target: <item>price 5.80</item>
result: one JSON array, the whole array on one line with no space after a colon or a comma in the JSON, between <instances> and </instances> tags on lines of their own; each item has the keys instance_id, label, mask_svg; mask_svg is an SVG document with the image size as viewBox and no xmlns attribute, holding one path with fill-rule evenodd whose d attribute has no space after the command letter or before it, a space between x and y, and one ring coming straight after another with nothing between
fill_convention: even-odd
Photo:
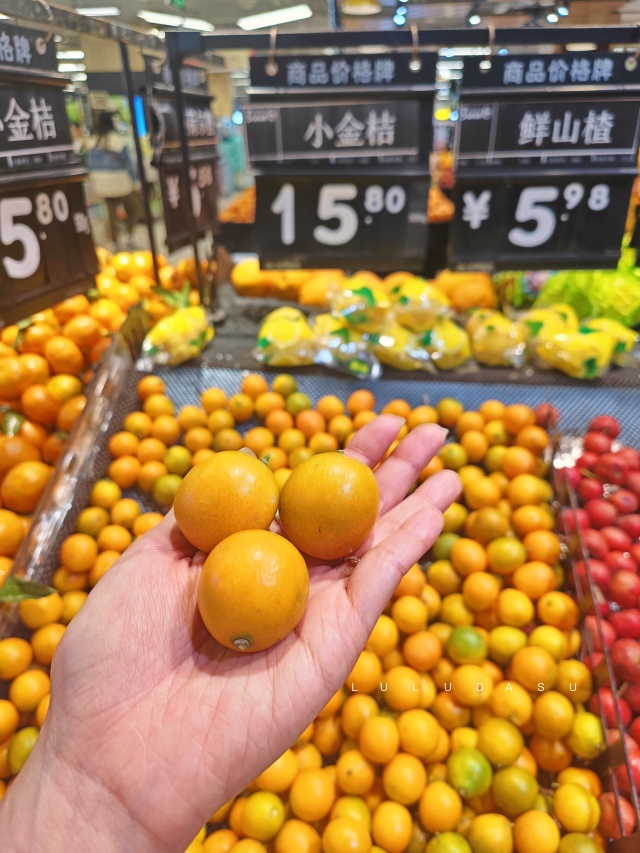
<instances>
[{"instance_id":1,"label":"price 5.80","mask_svg":"<svg viewBox=\"0 0 640 853\"><path fill-rule=\"evenodd\" d=\"M560 195L560 188L553 186L540 186L538 187L528 187L522 190L516 206L515 218L518 223L535 223L535 227L532 231L517 226L508 232L508 240L514 245L521 248L535 248L547 242L553 236L557 223L556 212L547 204L557 200ZM569 217L568 213L579 205L585 197L585 186L578 182L573 182L564 187L563 196L565 210L560 217L563 221ZM591 211L598 212L607 208L610 201L610 187L606 184L596 184L591 188L586 204Z\"/></svg>"},{"instance_id":2,"label":"price 5.80","mask_svg":"<svg viewBox=\"0 0 640 853\"><path fill-rule=\"evenodd\" d=\"M27 223L16 222L17 218L30 217L35 208L35 216L38 223L43 226L49 226L54 219L61 223L66 222L70 214L69 204L66 194L59 189L50 196L44 192L38 193L33 201L28 197L13 197L0 199L0 243L8 247L17 242L22 243L22 258L18 260L10 257L3 258L4 267L8 276L13 279L25 279L30 277L38 270L41 260L40 242L37 235Z\"/></svg>"},{"instance_id":3,"label":"price 5.80","mask_svg":"<svg viewBox=\"0 0 640 853\"><path fill-rule=\"evenodd\" d=\"M332 229L325 225L318 225L313 230L313 237L319 243L329 246L341 246L349 242L356 236L360 223L357 211L348 203L356 200L358 196L358 187L354 184L326 184L321 187L318 195L317 216L323 223L336 218L338 226ZM394 185L385 190L381 185L370 185L364 190L363 207L367 214L364 220L367 224L372 221L371 217L384 211L390 214L400 213L406 206L406 192L402 186ZM284 183L270 207L271 211L281 217L280 226L280 238L283 245L290 246L296 241L295 200L295 189L292 183Z\"/></svg>"}]
</instances>

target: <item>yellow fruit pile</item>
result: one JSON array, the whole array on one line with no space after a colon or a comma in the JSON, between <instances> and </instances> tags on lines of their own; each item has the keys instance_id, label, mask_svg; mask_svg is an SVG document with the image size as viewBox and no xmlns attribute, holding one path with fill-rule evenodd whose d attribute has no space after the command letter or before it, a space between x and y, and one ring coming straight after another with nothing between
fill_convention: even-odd
<instances>
[{"instance_id":1,"label":"yellow fruit pile","mask_svg":"<svg viewBox=\"0 0 640 853\"><path fill-rule=\"evenodd\" d=\"M401 582L344 685L296 742L237 798L223 806L189 848L189 853L311 853L370 853L599 853L605 844L598 832L602 786L597 774L578 763L595 758L605 746L601 720L583 709L593 690L589 667L575 658L581 643L577 605L562 588L561 547L549 502L552 496L543 455L550 439L528 407L488 401L476 412L465 412L458 401L445 398L433 409L425 405L406 413L409 426L437 421L452 428L458 441L447 444L420 477L421 481L444 467L456 469L464 484L463 498L445 512L445 526L424 569L416 564ZM539 770L555 775L553 791L538 782Z\"/></svg>"},{"instance_id":2,"label":"yellow fruit pile","mask_svg":"<svg viewBox=\"0 0 640 853\"><path fill-rule=\"evenodd\" d=\"M84 386L91 376L91 370L109 344L112 330L111 314L103 312L98 302L91 304L83 294L70 298L17 324L5 327L0 334L0 585L11 568L11 561L29 527L29 516L36 507L65 445L68 435L85 406Z\"/></svg>"},{"instance_id":3,"label":"yellow fruit pile","mask_svg":"<svg viewBox=\"0 0 640 853\"><path fill-rule=\"evenodd\" d=\"M154 279L153 255L148 251L122 252L112 255L106 249L97 249L100 270L95 279L96 287L101 297L94 305L95 311L108 312L112 315L113 332L120 327L131 307L141 302L154 323L172 314L176 309L158 292L152 289L158 286L165 291L180 291L187 283L190 287L189 304L196 305L200 303L195 262L192 256L178 261L175 266L171 265L163 255L157 255L159 282ZM209 270L209 264L203 261L200 265L203 275ZM215 262L212 262L212 271L215 271Z\"/></svg>"},{"instance_id":4,"label":"yellow fruit pile","mask_svg":"<svg viewBox=\"0 0 640 853\"><path fill-rule=\"evenodd\" d=\"M0 699L0 798L27 760L47 713L50 695L49 667L66 627L87 599L88 593L132 542L163 520L160 513L143 513L136 499L123 498L120 488L112 481L100 480L93 485L88 507L82 510L77 520L76 531L63 541L59 554L60 566L54 574L51 583L56 592L44 597L22 601L19 606L19 615L23 626L32 632L29 640L13 637L0 640L0 682L8 682L8 699Z\"/></svg>"}]
</instances>

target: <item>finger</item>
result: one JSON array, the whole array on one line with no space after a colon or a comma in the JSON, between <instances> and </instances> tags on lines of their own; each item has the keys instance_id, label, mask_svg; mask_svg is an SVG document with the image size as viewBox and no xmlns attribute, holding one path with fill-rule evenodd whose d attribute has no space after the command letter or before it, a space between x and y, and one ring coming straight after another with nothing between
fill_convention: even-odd
<instances>
[{"instance_id":1,"label":"finger","mask_svg":"<svg viewBox=\"0 0 640 853\"><path fill-rule=\"evenodd\" d=\"M434 507L438 512L444 512L460 494L462 486L460 479L454 471L444 470L431 476L409 496L395 506L383 517L378 521L374 530L374 544L381 541L407 519L416 513L430 506Z\"/></svg>"},{"instance_id":2,"label":"finger","mask_svg":"<svg viewBox=\"0 0 640 853\"><path fill-rule=\"evenodd\" d=\"M401 428L405 422L403 418L393 415L381 415L357 431L354 437L345 448L345 455L362 462L372 468L380 462L386 452L396 438Z\"/></svg>"},{"instance_id":3,"label":"finger","mask_svg":"<svg viewBox=\"0 0 640 853\"><path fill-rule=\"evenodd\" d=\"M375 623L404 575L429 549L441 531L443 522L442 515L435 505L428 503L423 508L409 517L388 536L368 552L355 568L348 581L347 592L355 612L369 634Z\"/></svg>"},{"instance_id":4,"label":"finger","mask_svg":"<svg viewBox=\"0 0 640 853\"><path fill-rule=\"evenodd\" d=\"M402 439L391 455L382 463L376 473L381 497L380 515L383 515L403 500L423 469L443 445L448 431L435 424L425 424L417 427Z\"/></svg>"}]
</instances>

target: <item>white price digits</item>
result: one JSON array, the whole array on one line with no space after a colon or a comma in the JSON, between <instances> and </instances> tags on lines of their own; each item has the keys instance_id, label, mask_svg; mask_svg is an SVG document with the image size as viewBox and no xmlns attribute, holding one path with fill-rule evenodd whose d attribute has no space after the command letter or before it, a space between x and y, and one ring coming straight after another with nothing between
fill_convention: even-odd
<instances>
[{"instance_id":1,"label":"white price digits","mask_svg":"<svg viewBox=\"0 0 640 853\"><path fill-rule=\"evenodd\" d=\"M515 218L518 223L536 222L533 231L517 227L509 230L508 239L513 245L523 248L533 248L543 245L552 237L557 224L556 213L544 203L555 202L561 193L557 187L550 186L546 187L530 187L523 189L517 203ZM592 187L587 202L588 208L596 213L608 207L610 200L610 190L607 184L597 184ZM570 211L576 208L585 197L585 186L578 182L573 182L566 186L563 192L566 211ZM568 214L562 214L563 221L568 218Z\"/></svg>"},{"instance_id":2,"label":"white price digits","mask_svg":"<svg viewBox=\"0 0 640 853\"><path fill-rule=\"evenodd\" d=\"M34 206L31 199L24 197L0 199L0 243L7 247L17 242L22 243L22 256L20 260L8 257L3 258L4 267L8 276L14 279L23 279L31 277L40 266L41 252L37 235L27 224L14 222L17 218L29 216L33 211ZM48 226L55 220L61 223L68 221L70 212L68 199L63 191L57 189L51 197L45 192L38 193L35 198L35 215L39 225Z\"/></svg>"},{"instance_id":3,"label":"white price digits","mask_svg":"<svg viewBox=\"0 0 640 853\"><path fill-rule=\"evenodd\" d=\"M313 236L319 243L329 246L340 246L349 242L356 236L359 225L358 214L348 202L354 201L358 195L358 188L353 184L327 184L321 187L318 199L317 216L323 223L337 218L338 226L332 229L324 225L315 226ZM402 186L394 185L386 191L379 185L372 185L366 188L364 195L364 209L369 214L376 214L385 210L391 214L398 214L406 207L406 192ZM280 239L283 244L289 246L295 242L295 188L291 183L285 183L271 205L271 211L281 217L280 228Z\"/></svg>"}]
</instances>

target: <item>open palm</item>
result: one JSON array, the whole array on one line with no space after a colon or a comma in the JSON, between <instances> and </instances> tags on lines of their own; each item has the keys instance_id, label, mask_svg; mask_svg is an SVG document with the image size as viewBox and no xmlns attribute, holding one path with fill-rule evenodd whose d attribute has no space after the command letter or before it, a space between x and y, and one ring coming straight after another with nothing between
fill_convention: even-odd
<instances>
[{"instance_id":1,"label":"open palm","mask_svg":"<svg viewBox=\"0 0 640 853\"><path fill-rule=\"evenodd\" d=\"M433 476L406 498L420 471L444 442L445 432L432 424L413 430L376 471L381 497L380 514L370 539L357 555L361 559L331 566L312 566L308 608L296 630L276 646L259 653L245 655L222 648L205 630L196 603L197 581L206 556L192 548L177 528L173 514L134 544L103 579L69 627L52 664L52 700L48 716L33 754L3 804L14 815L19 811L21 790L26 798L48 764L83 792L80 809L95 811L86 818L105 830L99 850L181 851L220 804L239 792L292 744L348 676L377 619L404 573L426 552L442 528L442 512L459 493L458 476L446 470ZM345 452L374 468L397 435L399 420L383 415L357 433ZM87 849L68 837L58 840L49 827L45 849L50 853ZM107 843L109 812L126 828L128 844Z\"/></svg>"}]
</instances>

